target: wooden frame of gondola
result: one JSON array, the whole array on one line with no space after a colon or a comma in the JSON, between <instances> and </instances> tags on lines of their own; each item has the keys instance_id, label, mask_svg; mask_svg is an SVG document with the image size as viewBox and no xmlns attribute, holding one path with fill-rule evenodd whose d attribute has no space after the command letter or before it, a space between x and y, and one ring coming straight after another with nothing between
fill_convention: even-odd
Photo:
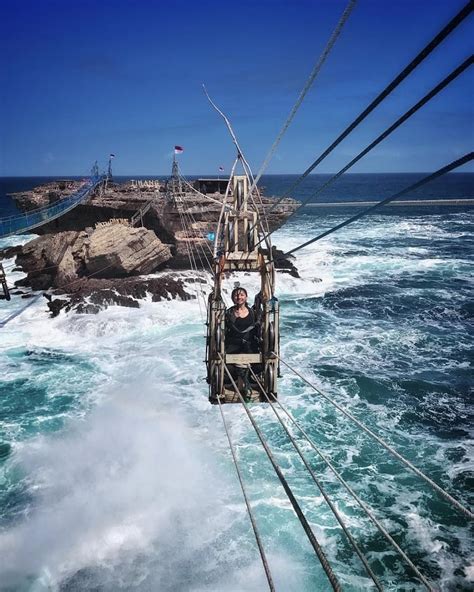
<instances>
[{"instance_id":1,"label":"wooden frame of gondola","mask_svg":"<svg viewBox=\"0 0 474 592\"><path fill-rule=\"evenodd\" d=\"M3 294L3 298L8 301L11 299L10 293L7 282L6 277L6 276L2 263L0 263L0 285L2 288Z\"/></svg>"},{"instance_id":2,"label":"wooden frame of gondola","mask_svg":"<svg viewBox=\"0 0 474 592\"><path fill-rule=\"evenodd\" d=\"M209 387L209 399L212 404L241 402L239 394L228 381L225 366L251 366L267 394L274 399L277 395L277 388L279 344L279 306L274 294L275 273L273 264L259 247L260 240L258 212L256 208L249 207L249 178L244 175L233 175L229 181L230 186L227 192L216 235L214 288L209 296L208 303L206 352L207 380ZM226 310L221 291L224 273L242 271L261 273L261 289L255 300L255 313L261 328L260 343L260 351L256 353L241 353L227 354L225 350L226 318ZM267 401L259 385L251 382L251 393L246 393L251 401ZM244 386L237 381L239 391ZM267 244L269 254L272 247Z\"/></svg>"}]
</instances>

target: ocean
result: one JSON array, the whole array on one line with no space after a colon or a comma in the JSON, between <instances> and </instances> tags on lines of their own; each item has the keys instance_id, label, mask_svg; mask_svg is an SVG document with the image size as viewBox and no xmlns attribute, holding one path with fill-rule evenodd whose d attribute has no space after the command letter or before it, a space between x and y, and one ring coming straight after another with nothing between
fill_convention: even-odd
<instances>
[{"instance_id":1,"label":"ocean","mask_svg":"<svg viewBox=\"0 0 474 592\"><path fill-rule=\"evenodd\" d=\"M218 408L208 404L205 378L203 301L143 302L139 309L112 307L95 315L62 314L51 320L43 299L38 300L0 330L0 591L61 591L259 592L268 588L234 469ZM367 425L466 506L472 508L474 485L472 413L474 209L455 207L424 207L385 208L296 253L295 264L302 278L277 273L277 289L281 310L281 356L317 387ZM473 544L466 518L289 370L282 366L278 397L437 590L449 591L471 590L474 582ZM228 404L224 410L277 590L287 592L327 591L331 588L241 406ZM269 407L258 404L251 409L345 591L370 589L370 580ZM308 446L302 448L386 590L415 591L425 589ZM360 201L381 199L411 184L423 175L353 175L346 175L319 199L323 201ZM274 245L286 251L351 216L357 210L305 208L273 235ZM474 198L474 174L457 173L438 180L405 199ZM1 212L15 211L6 193L31 187L43 179L3 179L0 192ZM296 177L279 175L263 177L266 194L282 195ZM292 195L298 200L312 194L328 176L314 174ZM26 302L16 295L9 303L0 300L0 322ZM239 278L252 294L259 290L256 277ZM26 242L32 235L0 240L0 247ZM23 276L5 261L10 283Z\"/></svg>"}]
</instances>

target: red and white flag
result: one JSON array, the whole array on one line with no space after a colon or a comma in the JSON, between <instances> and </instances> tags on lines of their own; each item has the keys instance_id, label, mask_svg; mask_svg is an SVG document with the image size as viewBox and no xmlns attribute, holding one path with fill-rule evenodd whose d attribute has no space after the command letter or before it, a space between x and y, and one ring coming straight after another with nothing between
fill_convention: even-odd
<instances>
[{"instance_id":1,"label":"red and white flag","mask_svg":"<svg viewBox=\"0 0 474 592\"><path fill-rule=\"evenodd\" d=\"M174 153L176 154L180 154L184 151L183 147L176 145L174 148Z\"/></svg>"}]
</instances>

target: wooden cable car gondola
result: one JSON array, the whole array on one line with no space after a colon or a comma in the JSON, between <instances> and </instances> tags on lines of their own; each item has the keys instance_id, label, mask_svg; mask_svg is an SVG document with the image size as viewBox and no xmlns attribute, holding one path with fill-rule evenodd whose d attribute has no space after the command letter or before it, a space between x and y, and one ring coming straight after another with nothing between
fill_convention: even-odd
<instances>
[{"instance_id":1,"label":"wooden cable car gondola","mask_svg":"<svg viewBox=\"0 0 474 592\"><path fill-rule=\"evenodd\" d=\"M259 213L249 194L249 178L245 175L233 175L230 179L215 238L214 287L208 298L206 352L207 380L209 387L209 399L212 404L240 402L239 394L227 379L226 367L251 368L268 395L273 398L277 396L277 387L279 343L279 304L274 292L275 276L274 265L268 257L271 252L271 245L267 244L267 249L260 247L260 232ZM253 310L257 321L258 333L257 337L258 349L252 353L226 353L227 318L226 308L222 295L222 282L225 274L239 271L259 273L261 280L261 288L255 299ZM266 400L258 384L250 381L246 392L247 400L256 401ZM238 377L237 384L239 390L243 389L241 377Z\"/></svg>"}]
</instances>

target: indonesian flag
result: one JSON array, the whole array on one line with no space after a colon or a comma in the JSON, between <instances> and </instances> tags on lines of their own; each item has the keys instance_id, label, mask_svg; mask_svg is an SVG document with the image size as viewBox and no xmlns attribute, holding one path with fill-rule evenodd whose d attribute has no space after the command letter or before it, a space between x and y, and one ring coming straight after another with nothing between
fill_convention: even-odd
<instances>
[{"instance_id":1,"label":"indonesian flag","mask_svg":"<svg viewBox=\"0 0 474 592\"><path fill-rule=\"evenodd\" d=\"M223 166L219 166L219 171L223 172L224 171L224 167Z\"/></svg>"},{"instance_id":2,"label":"indonesian flag","mask_svg":"<svg viewBox=\"0 0 474 592\"><path fill-rule=\"evenodd\" d=\"M112 159L115 158L115 154L112 153L108 156Z\"/></svg>"},{"instance_id":3,"label":"indonesian flag","mask_svg":"<svg viewBox=\"0 0 474 592\"><path fill-rule=\"evenodd\" d=\"M183 147L176 145L174 148L174 153L176 154L180 154L184 151Z\"/></svg>"}]
</instances>

